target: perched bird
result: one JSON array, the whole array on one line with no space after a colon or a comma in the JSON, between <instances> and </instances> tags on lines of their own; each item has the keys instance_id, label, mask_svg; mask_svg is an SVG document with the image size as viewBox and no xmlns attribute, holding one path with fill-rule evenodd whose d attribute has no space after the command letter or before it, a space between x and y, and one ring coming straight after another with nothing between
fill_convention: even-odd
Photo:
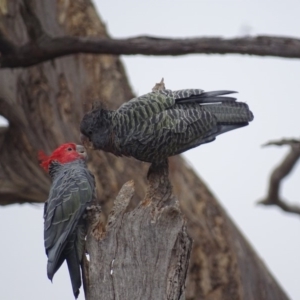
<instances>
[{"instance_id":1,"label":"perched bird","mask_svg":"<svg viewBox=\"0 0 300 300\"><path fill-rule=\"evenodd\" d=\"M135 98L124 104L114 111L101 108L95 109L85 115L80 126L82 142L86 143L87 138L92 143L94 148L110 152L118 156L131 156L142 161L154 163L160 163L168 157L176 155L205 143L212 142L218 135L247 125L254 118L246 103L236 102L236 98L225 96L236 92L230 91L221 91L205 92L200 89L187 89L178 91L166 90L157 90L139 97Z\"/></svg>"},{"instance_id":2,"label":"perched bird","mask_svg":"<svg viewBox=\"0 0 300 300\"><path fill-rule=\"evenodd\" d=\"M86 153L83 146L72 143L66 143L57 148L49 157L42 152L39 153L40 164L42 168L49 173L52 179L52 184L48 199L45 203L44 212L44 241L46 253L48 257L47 270L48 278L52 281L53 276L66 259L70 276L74 295L76 299L79 294L79 289L81 285L81 276L80 265L84 252L84 244L86 232L83 216L86 208L95 196L95 184L93 175L88 170L85 163Z\"/></svg>"}]
</instances>

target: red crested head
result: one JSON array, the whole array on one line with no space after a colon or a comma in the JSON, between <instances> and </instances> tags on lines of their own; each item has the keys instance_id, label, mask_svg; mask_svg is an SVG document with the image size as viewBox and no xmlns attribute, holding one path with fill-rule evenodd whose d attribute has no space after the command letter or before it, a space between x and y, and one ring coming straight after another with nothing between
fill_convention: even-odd
<instances>
[{"instance_id":1,"label":"red crested head","mask_svg":"<svg viewBox=\"0 0 300 300\"><path fill-rule=\"evenodd\" d=\"M40 160L40 165L44 170L48 172L49 170L49 166L52 161L56 161L62 164L71 162L79 159L83 159L83 161L86 157L86 153L84 147L80 145L76 145L75 143L65 143L60 146L54 150L50 156L47 156L43 151L39 151L38 156L39 162Z\"/></svg>"}]
</instances>

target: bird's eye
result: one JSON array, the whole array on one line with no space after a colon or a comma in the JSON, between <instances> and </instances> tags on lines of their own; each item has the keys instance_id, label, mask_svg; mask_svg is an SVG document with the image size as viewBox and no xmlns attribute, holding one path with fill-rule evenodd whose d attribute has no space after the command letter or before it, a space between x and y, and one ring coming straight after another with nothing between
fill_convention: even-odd
<instances>
[{"instance_id":1,"label":"bird's eye","mask_svg":"<svg viewBox=\"0 0 300 300\"><path fill-rule=\"evenodd\" d=\"M74 150L70 147L66 150L70 151Z\"/></svg>"}]
</instances>

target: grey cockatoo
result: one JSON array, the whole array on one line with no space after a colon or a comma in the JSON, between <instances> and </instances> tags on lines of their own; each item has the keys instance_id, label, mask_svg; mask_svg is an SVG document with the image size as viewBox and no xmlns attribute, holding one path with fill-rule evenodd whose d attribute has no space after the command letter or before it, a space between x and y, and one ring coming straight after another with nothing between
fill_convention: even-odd
<instances>
[{"instance_id":1,"label":"grey cockatoo","mask_svg":"<svg viewBox=\"0 0 300 300\"><path fill-rule=\"evenodd\" d=\"M48 199L45 204L44 213L44 241L46 253L48 257L47 270L48 277L51 281L56 272L66 259L70 276L74 295L77 299L81 282L81 276L80 265L84 252L84 245L86 232L85 223L83 216L88 205L94 200L95 194L95 184L93 175L88 170L85 163L86 154L83 146L72 143L68 143L62 145L54 151L49 157L41 152L40 155L41 165L50 175L52 179L52 183Z\"/></svg>"},{"instance_id":2,"label":"grey cockatoo","mask_svg":"<svg viewBox=\"0 0 300 300\"><path fill-rule=\"evenodd\" d=\"M133 99L123 104L116 110L106 110L102 108L95 109L85 115L80 126L83 143L88 139L93 145L94 149L104 150L119 156L132 156L139 160L154 163L160 163L168 157L176 155L205 143L212 142L218 135L247 125L254 118L246 103L237 102L236 98L224 96L235 92L229 91L221 91L205 92L200 89L187 89L178 91L166 90L157 90Z\"/></svg>"}]
</instances>

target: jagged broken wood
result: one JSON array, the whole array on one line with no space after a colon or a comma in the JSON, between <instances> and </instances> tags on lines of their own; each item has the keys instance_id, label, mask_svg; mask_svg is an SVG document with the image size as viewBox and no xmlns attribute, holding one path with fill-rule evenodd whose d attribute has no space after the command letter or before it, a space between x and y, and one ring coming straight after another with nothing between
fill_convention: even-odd
<instances>
[{"instance_id":1,"label":"jagged broken wood","mask_svg":"<svg viewBox=\"0 0 300 300\"><path fill-rule=\"evenodd\" d=\"M91 300L101 299L105 300L116 299L128 300L137 299L168 299L172 300L185 299L184 291L192 243L186 232L186 225L177 200L172 194L172 189L168 177L168 166L164 165L149 169L149 183L147 192L143 201L129 213L125 211L134 193L134 186L133 181L127 182L122 188L115 201L113 210L110 214L105 231L101 230L102 226L92 226L87 239L87 251L90 257L89 268L89 275L86 299Z\"/></svg>"},{"instance_id":2,"label":"jagged broken wood","mask_svg":"<svg viewBox=\"0 0 300 300\"><path fill-rule=\"evenodd\" d=\"M280 164L274 169L270 177L269 188L267 197L259 201L258 204L267 205L275 205L282 209L283 211L291 213L300 214L300 205L294 205L286 203L280 196L280 187L283 180L286 176L288 176L295 166L298 161L300 157L300 141L295 139L283 139L278 141L272 141L265 144L264 146L268 146L272 145L281 146L286 145L290 146L290 151Z\"/></svg>"}]
</instances>

